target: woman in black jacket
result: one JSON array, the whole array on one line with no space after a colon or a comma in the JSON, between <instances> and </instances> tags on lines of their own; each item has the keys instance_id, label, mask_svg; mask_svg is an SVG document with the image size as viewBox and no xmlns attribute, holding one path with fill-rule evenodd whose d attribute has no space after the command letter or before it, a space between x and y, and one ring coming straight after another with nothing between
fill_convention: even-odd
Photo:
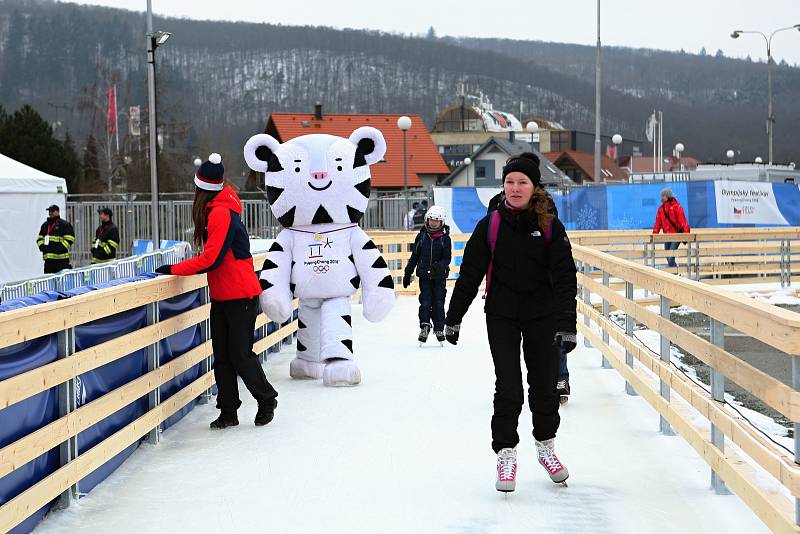
<instances>
[{"instance_id":1,"label":"woman in black jacket","mask_svg":"<svg viewBox=\"0 0 800 534\"><path fill-rule=\"evenodd\" d=\"M429 335L432 321L436 338L441 344L445 339L444 333L446 285L451 257L451 240L449 236L449 229L445 224L445 210L438 206L433 206L425 213L425 225L420 231L415 240L411 256L405 268L403 287L407 288L411 282L411 277L415 270L419 281L420 294L419 298L420 306L419 310L420 332L418 338L419 343L425 343Z\"/></svg>"},{"instance_id":2,"label":"woman in black jacket","mask_svg":"<svg viewBox=\"0 0 800 534\"><path fill-rule=\"evenodd\" d=\"M496 380L492 423L492 448L498 455L496 488L500 491L513 491L515 487L516 465L517 426L523 403L523 388L520 361L520 341L528 374L529 398L539 461L554 482L563 483L570 474L554 453L554 440L559 424L559 397L556 388L559 372L559 350L569 353L576 347L576 270L565 228L555 215L553 200L540 185L539 158L531 152L509 159L503 170L505 200L496 209L479 222L465 248L459 276L454 289L446 319L446 338L452 345L457 343L462 319L478 291L482 280L487 277L485 308L488 338L495 368Z\"/></svg>"}]
</instances>

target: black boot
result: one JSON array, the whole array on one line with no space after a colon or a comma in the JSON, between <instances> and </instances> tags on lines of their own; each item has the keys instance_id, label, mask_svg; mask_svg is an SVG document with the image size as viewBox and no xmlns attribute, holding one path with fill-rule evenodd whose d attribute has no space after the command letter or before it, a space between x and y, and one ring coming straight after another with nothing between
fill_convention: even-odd
<instances>
[{"instance_id":1,"label":"black boot","mask_svg":"<svg viewBox=\"0 0 800 534\"><path fill-rule=\"evenodd\" d=\"M431 325L427 323L420 323L420 332L417 340L421 343L425 343L426 342L431 330Z\"/></svg>"},{"instance_id":2,"label":"black boot","mask_svg":"<svg viewBox=\"0 0 800 534\"><path fill-rule=\"evenodd\" d=\"M277 400L272 400L271 402L265 403L259 403L257 412L255 418L255 426L263 426L269 424L273 420L274 416L274 412L277 405Z\"/></svg>"},{"instance_id":3,"label":"black boot","mask_svg":"<svg viewBox=\"0 0 800 534\"><path fill-rule=\"evenodd\" d=\"M237 426L239 423L236 413L229 414L222 412L218 418L210 423L210 429L224 429L228 427Z\"/></svg>"}]
</instances>

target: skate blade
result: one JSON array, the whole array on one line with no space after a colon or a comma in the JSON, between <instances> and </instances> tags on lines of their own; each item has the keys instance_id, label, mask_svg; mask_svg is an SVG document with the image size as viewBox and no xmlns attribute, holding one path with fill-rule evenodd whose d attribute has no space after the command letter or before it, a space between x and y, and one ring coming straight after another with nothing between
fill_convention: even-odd
<instances>
[{"instance_id":1,"label":"skate blade","mask_svg":"<svg viewBox=\"0 0 800 534\"><path fill-rule=\"evenodd\" d=\"M515 491L515 487L511 486L496 485L496 489L498 492L505 493L511 493Z\"/></svg>"}]
</instances>

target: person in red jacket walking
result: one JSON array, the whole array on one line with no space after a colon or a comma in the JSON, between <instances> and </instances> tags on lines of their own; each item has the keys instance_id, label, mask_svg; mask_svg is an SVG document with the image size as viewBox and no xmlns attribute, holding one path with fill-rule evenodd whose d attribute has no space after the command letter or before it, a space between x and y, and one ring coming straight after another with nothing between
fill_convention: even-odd
<instances>
[{"instance_id":1,"label":"person in red jacket walking","mask_svg":"<svg viewBox=\"0 0 800 534\"><path fill-rule=\"evenodd\" d=\"M241 404L238 389L237 375L241 377L246 387L259 404L255 420L257 426L266 425L272 420L277 403L277 393L267 379L253 348L255 322L260 309L258 297L263 290L254 270L253 260L250 252L248 235L240 217L242 209L240 200L233 187L224 181L224 168L219 154L214 153L199 168L193 180L197 186L192 212L194 223L194 243L203 250L200 255L174 265L164 265L155 270L160 273L184 276L206 273L211 300L210 322L214 362L214 375L218 389L217 407L222 413L210 425L213 430L238 425L237 411Z\"/></svg>"},{"instance_id":2,"label":"person in red jacket walking","mask_svg":"<svg viewBox=\"0 0 800 534\"><path fill-rule=\"evenodd\" d=\"M653 230L653 234L658 234L663 230L664 234L690 233L690 228L682 207L675 197L671 189L665 188L661 193L662 204L658 210L655 223ZM677 250L681 242L679 241L665 243L665 250ZM667 257L668 267L677 267L675 256Z\"/></svg>"}]
</instances>

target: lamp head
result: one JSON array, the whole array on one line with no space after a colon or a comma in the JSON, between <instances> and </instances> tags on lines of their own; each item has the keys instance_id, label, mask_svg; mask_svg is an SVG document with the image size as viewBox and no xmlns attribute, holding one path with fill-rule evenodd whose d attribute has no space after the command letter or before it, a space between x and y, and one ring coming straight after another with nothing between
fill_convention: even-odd
<instances>
[{"instance_id":1,"label":"lamp head","mask_svg":"<svg viewBox=\"0 0 800 534\"><path fill-rule=\"evenodd\" d=\"M157 31L151 34L151 38L155 49L156 48L166 43L166 42L172 35L172 33L163 31Z\"/></svg>"},{"instance_id":2,"label":"lamp head","mask_svg":"<svg viewBox=\"0 0 800 534\"><path fill-rule=\"evenodd\" d=\"M729 149L726 153L727 158L732 159L734 158L735 154L735 153L733 150Z\"/></svg>"},{"instance_id":3,"label":"lamp head","mask_svg":"<svg viewBox=\"0 0 800 534\"><path fill-rule=\"evenodd\" d=\"M685 148L683 144L681 143L677 143L675 146L675 150L679 153L681 153L683 152Z\"/></svg>"},{"instance_id":4,"label":"lamp head","mask_svg":"<svg viewBox=\"0 0 800 534\"><path fill-rule=\"evenodd\" d=\"M740 37L741 33L741 31L740 30L736 30L731 33L730 37L734 39L738 39Z\"/></svg>"},{"instance_id":5,"label":"lamp head","mask_svg":"<svg viewBox=\"0 0 800 534\"><path fill-rule=\"evenodd\" d=\"M412 124L412 123L411 119L407 116L401 116L397 121L397 125L400 130L405 131L409 130L411 128Z\"/></svg>"},{"instance_id":6,"label":"lamp head","mask_svg":"<svg viewBox=\"0 0 800 534\"><path fill-rule=\"evenodd\" d=\"M466 165L469 166L472 162L471 158L470 157L466 157L463 161L465 166Z\"/></svg>"},{"instance_id":7,"label":"lamp head","mask_svg":"<svg viewBox=\"0 0 800 534\"><path fill-rule=\"evenodd\" d=\"M621 135L619 134L614 134L612 137L612 142L616 145L618 145L622 143L623 139Z\"/></svg>"},{"instance_id":8,"label":"lamp head","mask_svg":"<svg viewBox=\"0 0 800 534\"><path fill-rule=\"evenodd\" d=\"M531 121L526 124L526 129L529 133L533 133L539 130L539 125L535 121Z\"/></svg>"}]
</instances>

